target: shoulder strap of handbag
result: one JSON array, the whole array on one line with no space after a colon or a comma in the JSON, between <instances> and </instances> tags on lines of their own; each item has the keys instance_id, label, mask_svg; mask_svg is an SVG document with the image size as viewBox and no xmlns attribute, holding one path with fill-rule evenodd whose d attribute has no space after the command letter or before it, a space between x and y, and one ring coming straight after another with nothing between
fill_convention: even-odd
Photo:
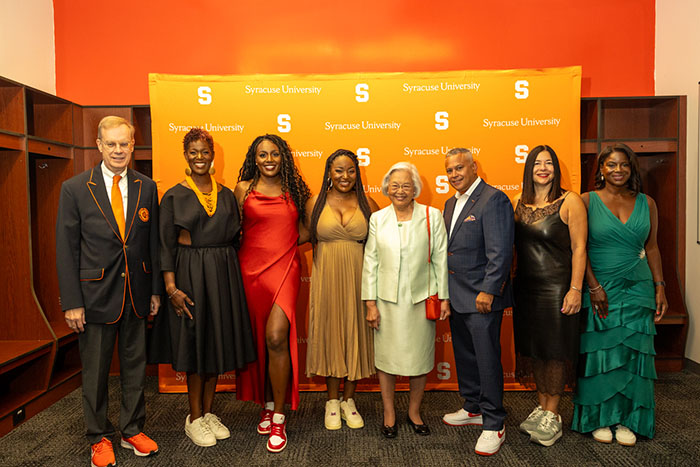
<instances>
[{"instance_id":1,"label":"shoulder strap of handbag","mask_svg":"<svg viewBox=\"0 0 700 467\"><path fill-rule=\"evenodd\" d=\"M429 206L426 206L426 218L427 222L428 238L428 263L432 262L431 261L431 232L429 214Z\"/></svg>"},{"instance_id":2,"label":"shoulder strap of handbag","mask_svg":"<svg viewBox=\"0 0 700 467\"><path fill-rule=\"evenodd\" d=\"M431 232L429 214L429 206L426 206L426 216L428 235L428 265L427 269L428 275L428 293L430 296L430 277L431 269L430 265L431 261Z\"/></svg>"}]
</instances>

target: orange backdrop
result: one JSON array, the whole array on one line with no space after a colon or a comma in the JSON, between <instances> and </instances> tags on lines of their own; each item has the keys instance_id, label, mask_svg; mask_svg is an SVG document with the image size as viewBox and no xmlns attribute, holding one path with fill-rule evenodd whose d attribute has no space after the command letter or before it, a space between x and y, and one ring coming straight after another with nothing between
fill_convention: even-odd
<instances>
[{"instance_id":1,"label":"orange backdrop","mask_svg":"<svg viewBox=\"0 0 700 467\"><path fill-rule=\"evenodd\" d=\"M444 155L451 147L460 146L471 148L483 179L501 189L512 198L520 189L524 159L530 147L549 143L557 152L561 161L564 185L577 190L580 184L579 137L581 67L567 67L532 70L466 71L423 73L373 73L330 75L195 76L151 74L149 78L153 140L153 175L161 194L184 178L183 136L193 126L203 126L213 135L215 142L217 181L233 188L247 149L257 135L275 132L288 141L303 175L313 193L320 188L325 160L337 148L347 148L357 153L362 165L361 173L368 194L383 207L389 202L380 193L380 180L391 165L402 160L414 163L423 177L424 189L418 201L441 208L452 193L444 173ZM457 389L449 325L444 321L437 325L436 346L436 365L428 380L429 389ZM297 309L300 374L305 374L308 295L311 261L309 245L302 247L302 288ZM515 388L511 315L507 309L502 332L503 363L507 388ZM186 390L183 375L176 375L169 366L161 365L159 370L161 391L182 391ZM322 378L309 380L302 376L300 382L301 389L324 389ZM235 383L232 375L224 375L219 389L233 389ZM361 382L360 389L377 389L377 380Z\"/></svg>"},{"instance_id":2,"label":"orange backdrop","mask_svg":"<svg viewBox=\"0 0 700 467\"><path fill-rule=\"evenodd\" d=\"M57 95L84 105L119 105L148 103L148 72L187 74L322 73L532 68L582 65L582 96L625 96L654 95L655 23L655 0L596 0L576 1L548 0L432 0L359 0L350 2L319 0L236 0L121 0L117 3L91 0L54 0L56 73Z\"/></svg>"}]
</instances>

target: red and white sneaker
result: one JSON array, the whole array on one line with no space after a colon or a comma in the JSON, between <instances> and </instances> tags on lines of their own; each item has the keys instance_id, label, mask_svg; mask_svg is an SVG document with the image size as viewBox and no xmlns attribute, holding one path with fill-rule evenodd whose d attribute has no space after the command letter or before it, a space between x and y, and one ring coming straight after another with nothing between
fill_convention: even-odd
<instances>
[{"instance_id":1,"label":"red and white sneaker","mask_svg":"<svg viewBox=\"0 0 700 467\"><path fill-rule=\"evenodd\" d=\"M267 442L267 450L274 453L280 452L285 449L287 444L286 425L286 419L284 414L275 413L272 420L270 435Z\"/></svg>"},{"instance_id":2,"label":"red and white sneaker","mask_svg":"<svg viewBox=\"0 0 700 467\"><path fill-rule=\"evenodd\" d=\"M483 456L490 456L496 454L505 440L505 427L498 431L490 430L483 430L476 444L475 453Z\"/></svg>"},{"instance_id":3,"label":"red and white sneaker","mask_svg":"<svg viewBox=\"0 0 700 467\"><path fill-rule=\"evenodd\" d=\"M273 415L273 411L264 408L261 412L259 424L257 426L257 433L264 435L269 435L271 431L271 427Z\"/></svg>"},{"instance_id":4,"label":"red and white sneaker","mask_svg":"<svg viewBox=\"0 0 700 467\"><path fill-rule=\"evenodd\" d=\"M113 449L112 444L108 439L103 437L98 443L91 445L91 467L112 467L116 465L115 455Z\"/></svg>"},{"instance_id":5,"label":"red and white sneaker","mask_svg":"<svg viewBox=\"0 0 700 467\"><path fill-rule=\"evenodd\" d=\"M133 450L137 456L144 457L158 453L158 444L142 432L129 438L121 437L121 447Z\"/></svg>"},{"instance_id":6,"label":"red and white sneaker","mask_svg":"<svg viewBox=\"0 0 700 467\"><path fill-rule=\"evenodd\" d=\"M468 411L462 408L457 411L452 413L445 414L442 419L445 424L452 426L477 425L483 425L483 418L481 414L468 412Z\"/></svg>"}]
</instances>

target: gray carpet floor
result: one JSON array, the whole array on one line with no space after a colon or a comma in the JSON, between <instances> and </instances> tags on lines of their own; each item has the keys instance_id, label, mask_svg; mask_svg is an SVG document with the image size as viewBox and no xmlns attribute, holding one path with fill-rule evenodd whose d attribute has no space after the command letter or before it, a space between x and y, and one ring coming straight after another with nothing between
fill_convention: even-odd
<instances>
[{"instance_id":1,"label":"gray carpet floor","mask_svg":"<svg viewBox=\"0 0 700 467\"><path fill-rule=\"evenodd\" d=\"M700 466L700 413L697 408L700 397L700 375L687 372L660 375L656 388L656 437L652 440L640 440L635 447L625 447L615 444L606 445L595 442L592 437L569 431L572 411L571 396L562 401L562 416L565 424L564 435L554 446L547 448L529 442L529 437L518 432L517 427L535 405L535 394L530 392L507 392L505 396L507 440L498 454L487 459L474 454L473 449L480 432L477 427L449 427L440 422L441 416L460 407L461 401L456 392L428 392L423 403L423 417L432 429L432 436L422 437L414 434L406 423L400 423L398 437L392 441L382 438L379 431L382 409L378 393L361 393L355 398L366 423L365 429L355 430L347 428L331 432L323 427L325 393L302 393L300 409L289 416L288 429L289 446L280 454L269 454L265 448L266 439L255 432L259 409L254 404L236 401L234 394L218 394L215 403L215 411L232 431L232 437L210 448L196 447L184 434L184 421L187 414L186 396L181 394L158 394L156 377L149 377L146 396L148 416L145 431L159 443L161 453L149 458L139 458L117 445L118 437L114 439L118 466L139 466L326 465L487 465L524 466L567 465L664 466ZM90 466L88 443L84 437L79 388L0 439L0 466ZM119 396L118 377L111 377L110 414L114 423L118 420ZM397 398L397 420L405 421L408 393L398 393Z\"/></svg>"}]
</instances>

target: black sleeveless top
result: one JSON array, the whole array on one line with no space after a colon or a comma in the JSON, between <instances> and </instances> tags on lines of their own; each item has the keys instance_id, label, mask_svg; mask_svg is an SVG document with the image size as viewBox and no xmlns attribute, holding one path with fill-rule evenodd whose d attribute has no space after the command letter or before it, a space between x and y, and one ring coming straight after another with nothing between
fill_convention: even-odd
<instances>
[{"instance_id":1,"label":"black sleeveless top","mask_svg":"<svg viewBox=\"0 0 700 467\"><path fill-rule=\"evenodd\" d=\"M568 291L570 284L572 250L568 226L561 219L559 212L565 196L552 204L541 208L530 208L519 201L516 210L515 235L515 244L517 255L517 270L516 277L523 287L534 289L530 293L536 293L544 287L552 292L562 290L564 294Z\"/></svg>"}]
</instances>

